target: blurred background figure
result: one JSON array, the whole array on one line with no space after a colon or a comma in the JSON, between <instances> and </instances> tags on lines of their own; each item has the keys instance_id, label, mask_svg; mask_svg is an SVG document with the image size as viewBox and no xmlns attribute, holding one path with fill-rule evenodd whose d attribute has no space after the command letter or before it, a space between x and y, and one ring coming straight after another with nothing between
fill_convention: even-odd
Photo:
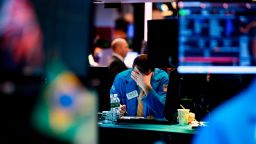
<instances>
[{"instance_id":1,"label":"blurred background figure","mask_svg":"<svg viewBox=\"0 0 256 144\"><path fill-rule=\"evenodd\" d=\"M245 25L245 26L240 28L240 31L243 33L247 33L253 37L256 37L255 34L256 36L256 20L254 19L251 20L251 21L246 24ZM256 43L255 39L252 39L250 43L252 45L253 49L249 51L253 54L255 54L255 55L252 56L255 56L251 59L251 63L254 65L256 65L256 56L255 52L256 54Z\"/></svg>"},{"instance_id":2,"label":"blurred background figure","mask_svg":"<svg viewBox=\"0 0 256 144\"><path fill-rule=\"evenodd\" d=\"M42 70L41 68L43 60L42 43L42 35L40 27L33 9L29 1L25 0L2 0L2 8L0 12L0 41L1 45L0 50L0 65L3 71L7 72L18 73L22 73L26 75L30 75L33 73L37 73Z\"/></svg>"},{"instance_id":3,"label":"blurred background figure","mask_svg":"<svg viewBox=\"0 0 256 144\"><path fill-rule=\"evenodd\" d=\"M125 19L125 17L121 15L121 12L119 12L121 16L115 20L115 24L114 33L113 37L116 38L120 38L127 39L127 34L129 22Z\"/></svg>"},{"instance_id":4,"label":"blurred background figure","mask_svg":"<svg viewBox=\"0 0 256 144\"><path fill-rule=\"evenodd\" d=\"M117 38L112 41L111 46L113 52L112 55L109 65L110 77L111 81L113 81L116 75L117 74L127 69L127 67L124 62L125 57L126 57L129 50L128 44L126 40L121 38Z\"/></svg>"},{"instance_id":5,"label":"blurred background figure","mask_svg":"<svg viewBox=\"0 0 256 144\"><path fill-rule=\"evenodd\" d=\"M0 3L0 68L1 72L0 79L0 91L1 99L4 103L1 104L2 113L1 114L3 125L2 130L5 134L1 138L1 142L10 143L14 143L19 141L19 143L31 141L32 142L37 136L32 129L29 121L34 102L36 100L40 86L43 80L38 76L42 74L42 69L44 54L42 48L42 32L33 7L29 0L1 0Z\"/></svg>"},{"instance_id":6,"label":"blurred background figure","mask_svg":"<svg viewBox=\"0 0 256 144\"><path fill-rule=\"evenodd\" d=\"M104 46L104 42L100 37L98 34L95 38L94 42L94 46L92 51L90 55L88 57L89 62L90 66L100 66L100 64L99 63L101 58L102 58Z\"/></svg>"}]
</instances>

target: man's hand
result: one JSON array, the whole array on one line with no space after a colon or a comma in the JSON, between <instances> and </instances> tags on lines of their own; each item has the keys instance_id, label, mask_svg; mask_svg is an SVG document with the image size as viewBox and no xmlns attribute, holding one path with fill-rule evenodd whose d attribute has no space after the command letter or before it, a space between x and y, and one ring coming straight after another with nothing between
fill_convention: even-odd
<instances>
[{"instance_id":1,"label":"man's hand","mask_svg":"<svg viewBox=\"0 0 256 144\"><path fill-rule=\"evenodd\" d=\"M151 81L151 78L153 74L153 72L151 72L147 75L142 74L137 68L138 67L135 67L131 74L131 77L144 92L147 96L149 92L152 88L150 81Z\"/></svg>"},{"instance_id":2,"label":"man's hand","mask_svg":"<svg viewBox=\"0 0 256 144\"><path fill-rule=\"evenodd\" d=\"M120 105L120 116L124 116L124 115L126 112L126 105Z\"/></svg>"}]
</instances>

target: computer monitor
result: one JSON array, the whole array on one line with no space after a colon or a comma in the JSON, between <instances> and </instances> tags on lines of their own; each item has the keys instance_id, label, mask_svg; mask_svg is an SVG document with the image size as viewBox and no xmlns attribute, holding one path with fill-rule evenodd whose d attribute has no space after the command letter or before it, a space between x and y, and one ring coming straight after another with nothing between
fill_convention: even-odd
<instances>
[{"instance_id":1,"label":"computer monitor","mask_svg":"<svg viewBox=\"0 0 256 144\"><path fill-rule=\"evenodd\" d=\"M148 23L148 37L147 46L148 56L149 60L152 65L152 66L160 68L177 67L178 63L178 56L177 58L178 52L178 28L177 30L178 24L178 20L175 18L171 18L169 19L153 20L149 20Z\"/></svg>"},{"instance_id":2,"label":"computer monitor","mask_svg":"<svg viewBox=\"0 0 256 144\"><path fill-rule=\"evenodd\" d=\"M256 73L256 66L253 62L252 47L253 47L252 40L253 36L255 39L255 30L247 31L246 26L256 21L256 3L242 2L238 3L232 2L225 3L223 2L188 2L178 2L179 11L178 50L178 73L217 73L226 74L230 73L249 74Z\"/></svg>"}]
</instances>

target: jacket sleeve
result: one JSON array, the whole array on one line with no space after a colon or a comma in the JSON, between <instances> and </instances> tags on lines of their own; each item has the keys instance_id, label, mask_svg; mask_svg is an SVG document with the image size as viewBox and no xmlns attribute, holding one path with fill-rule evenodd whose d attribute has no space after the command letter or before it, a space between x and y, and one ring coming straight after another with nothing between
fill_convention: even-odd
<instances>
[{"instance_id":1,"label":"jacket sleeve","mask_svg":"<svg viewBox=\"0 0 256 144\"><path fill-rule=\"evenodd\" d=\"M167 73L163 73L162 76L163 77L159 80L159 84L157 88L158 89L152 89L148 94L143 100L143 101L147 103L147 105L152 112L155 113L152 115L158 118L164 118L164 111L166 96L167 90L169 79L169 78Z\"/></svg>"},{"instance_id":2,"label":"jacket sleeve","mask_svg":"<svg viewBox=\"0 0 256 144\"><path fill-rule=\"evenodd\" d=\"M125 98L124 91L125 86L123 85L126 83L122 82L125 80L123 78L119 73L115 78L110 90L110 94L117 94L120 100L121 105L122 104L125 104L126 102Z\"/></svg>"},{"instance_id":3,"label":"jacket sleeve","mask_svg":"<svg viewBox=\"0 0 256 144\"><path fill-rule=\"evenodd\" d=\"M231 142L226 139L228 135L232 135L229 133L233 133L231 131L227 133L226 132L225 125L223 125L220 123L216 123L212 121L211 120L211 125L209 125L206 127L200 127L197 133L193 139L192 142L192 144L201 144L207 142L209 144L227 144Z\"/></svg>"}]
</instances>

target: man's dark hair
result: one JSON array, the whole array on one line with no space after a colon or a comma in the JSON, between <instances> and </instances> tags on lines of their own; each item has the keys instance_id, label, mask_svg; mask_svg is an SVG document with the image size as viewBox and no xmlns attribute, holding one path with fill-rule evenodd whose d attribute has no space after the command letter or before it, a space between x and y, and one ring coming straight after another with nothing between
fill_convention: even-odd
<instances>
[{"instance_id":1,"label":"man's dark hair","mask_svg":"<svg viewBox=\"0 0 256 144\"><path fill-rule=\"evenodd\" d=\"M141 54L143 55L138 55L140 56L136 57L133 63L133 69L136 65L138 69L141 73L146 74L150 71L153 71L154 68L153 68L148 59L148 56L145 54Z\"/></svg>"}]
</instances>

